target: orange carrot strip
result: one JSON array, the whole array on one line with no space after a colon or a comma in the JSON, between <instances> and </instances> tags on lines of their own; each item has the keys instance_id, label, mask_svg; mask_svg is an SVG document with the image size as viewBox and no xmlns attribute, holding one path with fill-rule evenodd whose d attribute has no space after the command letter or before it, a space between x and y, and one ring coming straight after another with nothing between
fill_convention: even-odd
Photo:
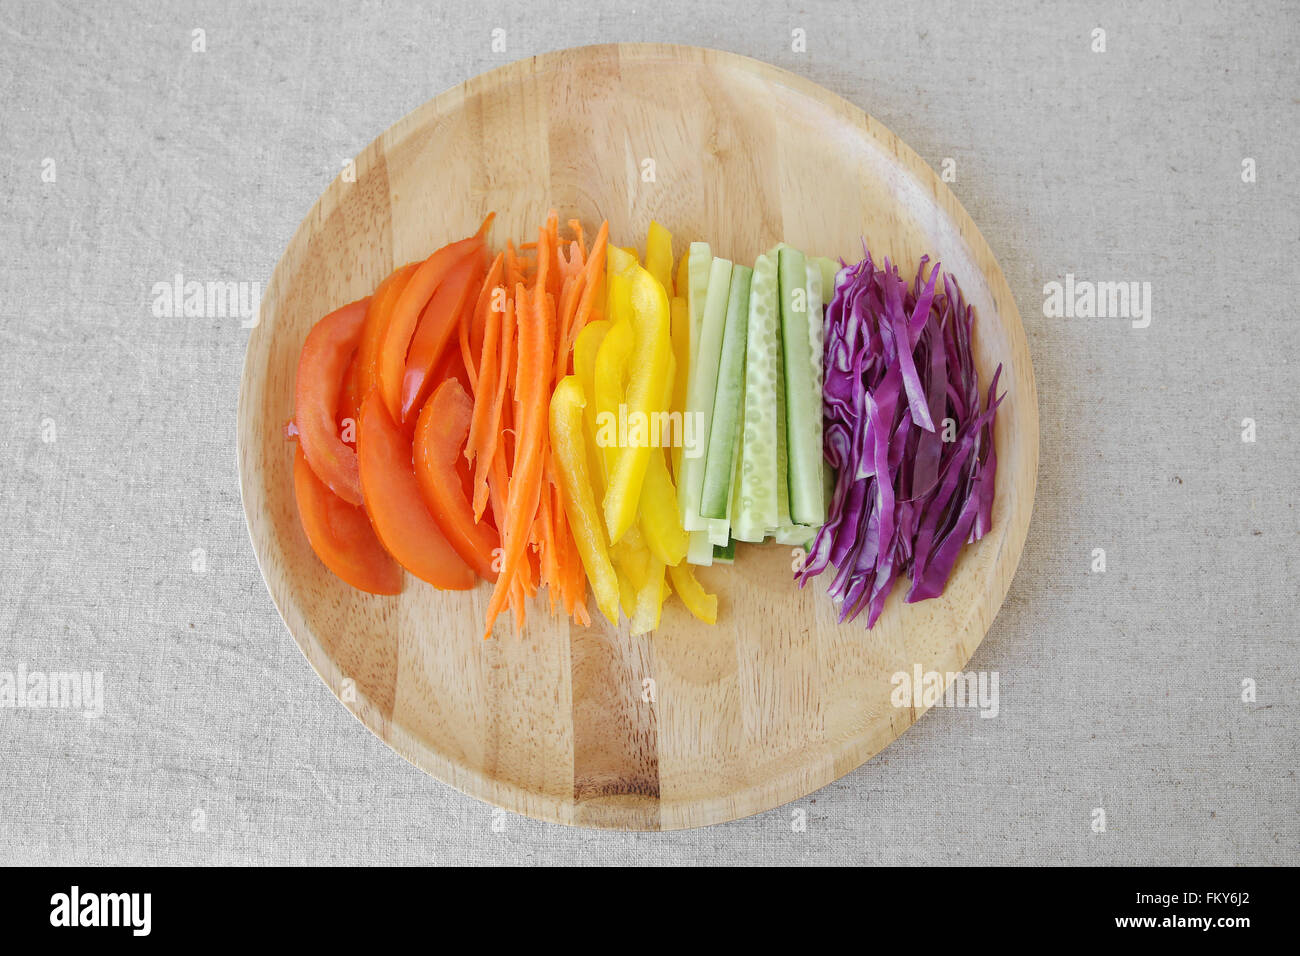
<instances>
[{"instance_id":1,"label":"orange carrot strip","mask_svg":"<svg viewBox=\"0 0 1300 956\"><path fill-rule=\"evenodd\" d=\"M582 225L580 220L571 218L568 222L569 227L574 233L581 252L581 258L585 262L588 254Z\"/></svg>"},{"instance_id":2,"label":"orange carrot strip","mask_svg":"<svg viewBox=\"0 0 1300 956\"><path fill-rule=\"evenodd\" d=\"M487 393L481 400L478 396L480 380L484 377L486 368L490 367L494 370L498 360L495 343L489 347L487 340L487 327L492 319L487 314L499 289L504 263L504 253L499 253L489 269L476 300L474 308L475 322L481 315L484 328L484 342L478 353L478 362L473 359L474 350L470 338L469 323L462 323L460 346L475 396L475 419L485 415L488 405L495 397L495 375L491 375L491 381L484 386ZM473 462L478 447L477 433L472 427L465 451L466 461ZM497 335L493 342L499 342L501 316L498 312L496 316Z\"/></svg>"},{"instance_id":3,"label":"orange carrot strip","mask_svg":"<svg viewBox=\"0 0 1300 956\"><path fill-rule=\"evenodd\" d=\"M560 284L562 274L559 269L557 260L559 243L558 236L558 216L556 210L552 209L549 213L545 228L545 240L544 247L539 247L539 256L544 254L548 261L548 283L545 290L558 301Z\"/></svg>"},{"instance_id":4,"label":"orange carrot strip","mask_svg":"<svg viewBox=\"0 0 1300 956\"><path fill-rule=\"evenodd\" d=\"M567 277L561 293L559 314L557 320L557 346L554 359L553 382L557 382L567 371L569 357L572 351L571 339L576 338L570 331L576 317L577 306L582 288L583 277L580 273L577 277Z\"/></svg>"},{"instance_id":5,"label":"orange carrot strip","mask_svg":"<svg viewBox=\"0 0 1300 956\"><path fill-rule=\"evenodd\" d=\"M565 343L570 352L577 335L592 317L594 309L599 310L598 300L603 298L600 294L605 268L606 249L608 236L608 221L604 221L593 244L591 253L586 262L585 273L585 283L576 318L571 329L572 339Z\"/></svg>"},{"instance_id":6,"label":"orange carrot strip","mask_svg":"<svg viewBox=\"0 0 1300 956\"><path fill-rule=\"evenodd\" d=\"M551 262L549 253L546 252L546 229L542 227L539 231L539 241L537 246L536 269L536 274L533 281L533 288L542 290L544 295L549 287Z\"/></svg>"},{"instance_id":7,"label":"orange carrot strip","mask_svg":"<svg viewBox=\"0 0 1300 956\"><path fill-rule=\"evenodd\" d=\"M540 494L543 459L541 441L547 403L544 393L552 343L548 338L548 302L545 292L544 275L539 275L537 290L530 296L521 286L516 289L516 298L519 302L519 361L517 406L520 412L516 436L515 459L510 478L506 520L501 532L504 553L501 571L487 608L484 637L490 637L493 625L508 600L510 585L524 560L531 526L537 511ZM538 270L546 268L544 257Z\"/></svg>"},{"instance_id":8,"label":"orange carrot strip","mask_svg":"<svg viewBox=\"0 0 1300 956\"><path fill-rule=\"evenodd\" d=\"M552 483L549 490L551 495L555 529L555 542L557 553L557 565L559 569L559 585L565 613L573 617L578 596L574 583L572 572L574 544L563 505L558 484Z\"/></svg>"},{"instance_id":9,"label":"orange carrot strip","mask_svg":"<svg viewBox=\"0 0 1300 956\"><path fill-rule=\"evenodd\" d=\"M500 343L505 315L492 309L487 316L487 323L476 381L481 384L481 388L476 394L470 431L464 454L466 461L473 462L478 455L475 484L484 480L491 462L491 451L484 455L477 454L487 441L487 431L493 423L493 409L497 400ZM475 515L475 521L479 520L486 500L486 484Z\"/></svg>"},{"instance_id":10,"label":"orange carrot strip","mask_svg":"<svg viewBox=\"0 0 1300 956\"><path fill-rule=\"evenodd\" d=\"M518 255L512 240L507 240L506 247L504 252L505 260L505 274L507 286L513 296L513 291L524 279L523 263Z\"/></svg>"},{"instance_id":11,"label":"orange carrot strip","mask_svg":"<svg viewBox=\"0 0 1300 956\"><path fill-rule=\"evenodd\" d=\"M539 497L538 514L534 524L534 535L538 554L541 576L541 583L546 586L550 603L550 612L554 615L559 594L559 569L555 548L550 489L544 487Z\"/></svg>"},{"instance_id":12,"label":"orange carrot strip","mask_svg":"<svg viewBox=\"0 0 1300 956\"><path fill-rule=\"evenodd\" d=\"M486 334L487 317L486 313L491 303L492 290L500 283L504 260L504 253L498 253L488 270L472 310L464 312L458 331L459 344L464 364L470 379L471 394L477 395L479 374L478 369L479 362L475 361L472 339L472 327L481 321L484 334ZM472 455L472 446L467 446L466 451L467 458ZM480 361L483 353L479 350Z\"/></svg>"},{"instance_id":13,"label":"orange carrot strip","mask_svg":"<svg viewBox=\"0 0 1300 956\"><path fill-rule=\"evenodd\" d=\"M490 350L485 345L479 379L485 383L481 403L476 402L470 440L476 454L473 502L473 510L477 521L481 517L488 500L488 475L494 465L497 448L501 445L501 434L507 423L503 421L503 408L507 402L508 372L507 364L511 356L516 321L514 300L507 300L505 314L496 313L493 325L498 329L499 345ZM489 377L491 381L492 393L487 392ZM499 522L505 517L498 514L495 519ZM490 367L493 361L497 362L496 368Z\"/></svg>"}]
</instances>

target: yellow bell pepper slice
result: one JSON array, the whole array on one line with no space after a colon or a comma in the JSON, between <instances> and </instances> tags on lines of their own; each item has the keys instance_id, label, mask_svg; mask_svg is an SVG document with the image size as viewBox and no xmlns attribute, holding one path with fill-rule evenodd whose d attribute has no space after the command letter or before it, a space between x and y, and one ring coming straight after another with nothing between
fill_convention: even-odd
<instances>
[{"instance_id":1,"label":"yellow bell pepper slice","mask_svg":"<svg viewBox=\"0 0 1300 956\"><path fill-rule=\"evenodd\" d=\"M640 507L640 524L642 535L650 552L660 560L670 565L679 563L685 559L690 539L682 526L677 504L676 490L668 471L663 450L653 447L643 486Z\"/></svg>"},{"instance_id":2,"label":"yellow bell pepper slice","mask_svg":"<svg viewBox=\"0 0 1300 956\"><path fill-rule=\"evenodd\" d=\"M695 577L692 567L683 563L668 568L672 586L691 614L700 620L711 625L716 624L717 616L717 596L706 592Z\"/></svg>"},{"instance_id":3,"label":"yellow bell pepper slice","mask_svg":"<svg viewBox=\"0 0 1300 956\"><path fill-rule=\"evenodd\" d=\"M644 266L659 283L670 298L673 294L672 273L673 262L672 251L672 234L657 221L651 221L648 231Z\"/></svg>"},{"instance_id":4,"label":"yellow bell pepper slice","mask_svg":"<svg viewBox=\"0 0 1300 956\"><path fill-rule=\"evenodd\" d=\"M683 528L677 502L677 491L667 467L665 451L662 447L652 447L639 503L639 525L646 544L652 554L669 565L675 565L685 559L690 539ZM664 399L658 405L659 409L666 408L674 377L675 358L669 354L669 373L665 382Z\"/></svg>"},{"instance_id":5,"label":"yellow bell pepper slice","mask_svg":"<svg viewBox=\"0 0 1300 956\"><path fill-rule=\"evenodd\" d=\"M613 282L614 277L637 265L638 261L635 250L629 250L609 244L606 251L606 266L604 278L604 318L612 321L616 319Z\"/></svg>"},{"instance_id":6,"label":"yellow bell pepper slice","mask_svg":"<svg viewBox=\"0 0 1300 956\"><path fill-rule=\"evenodd\" d=\"M653 631L659 624L664 594L665 563L657 558L652 558L646 581L636 594L636 602L631 622L630 633L635 636Z\"/></svg>"},{"instance_id":7,"label":"yellow bell pepper slice","mask_svg":"<svg viewBox=\"0 0 1300 956\"><path fill-rule=\"evenodd\" d=\"M595 374L598 352L611 326L611 322L606 319L590 321L578 335L575 341L573 367L582 387L584 396L593 396L593 400L587 402L584 411L588 464L594 493L598 502L603 502L605 485L605 461L596 442L597 428L597 404L595 400Z\"/></svg>"},{"instance_id":8,"label":"yellow bell pepper slice","mask_svg":"<svg viewBox=\"0 0 1300 956\"><path fill-rule=\"evenodd\" d=\"M628 425L627 446L614 458L606 489L604 511L610 542L617 542L635 522L637 507L650 457L650 416L661 406L671 351L670 347L668 298L662 286L643 268L636 268L616 277L619 285L625 277L630 279L630 324L634 333L635 345L628 361L628 375L625 399ZM601 347L602 354L619 326L617 321ZM615 294L615 305L621 305L620 294ZM598 356L597 373L599 382L601 362Z\"/></svg>"},{"instance_id":9,"label":"yellow bell pepper slice","mask_svg":"<svg viewBox=\"0 0 1300 956\"><path fill-rule=\"evenodd\" d=\"M603 527L588 472L588 458L583 431L583 411L587 401L578 377L569 375L558 384L551 398L549 422L552 456L556 464L562 499L571 530L600 612L613 624L618 625L619 584L607 547Z\"/></svg>"},{"instance_id":10,"label":"yellow bell pepper slice","mask_svg":"<svg viewBox=\"0 0 1300 956\"><path fill-rule=\"evenodd\" d=\"M634 615L637 603L637 596L645 585L650 571L651 555L637 528L633 527L619 542L610 546L609 551L618 578L621 601L624 611L630 620Z\"/></svg>"},{"instance_id":11,"label":"yellow bell pepper slice","mask_svg":"<svg viewBox=\"0 0 1300 956\"><path fill-rule=\"evenodd\" d=\"M673 295L685 299L688 294L689 284L689 250L680 258L678 267L675 274L675 283Z\"/></svg>"},{"instance_id":12,"label":"yellow bell pepper slice","mask_svg":"<svg viewBox=\"0 0 1300 956\"><path fill-rule=\"evenodd\" d=\"M630 323L622 317L612 323L599 346L594 371L593 392L595 401L594 442L602 461L605 491L601 504L608 500L609 484L624 451L619 433L620 405L625 405L625 383L628 377L628 367L635 348L635 334ZM621 284L622 276L617 276L614 283L616 287ZM612 533L609 541L618 541Z\"/></svg>"},{"instance_id":13,"label":"yellow bell pepper slice","mask_svg":"<svg viewBox=\"0 0 1300 956\"><path fill-rule=\"evenodd\" d=\"M635 250L610 245L607 249L606 270L607 279L626 271L631 267L638 264L638 259Z\"/></svg>"},{"instance_id":14,"label":"yellow bell pepper slice","mask_svg":"<svg viewBox=\"0 0 1300 956\"><path fill-rule=\"evenodd\" d=\"M635 615L638 590L621 570L618 574L618 582L620 590L620 600L623 611L630 619Z\"/></svg>"}]
</instances>

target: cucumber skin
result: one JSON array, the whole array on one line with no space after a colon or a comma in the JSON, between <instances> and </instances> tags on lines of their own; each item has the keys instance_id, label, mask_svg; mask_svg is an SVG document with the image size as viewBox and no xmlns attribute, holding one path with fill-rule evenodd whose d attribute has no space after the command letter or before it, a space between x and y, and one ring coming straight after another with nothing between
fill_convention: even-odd
<instances>
[{"instance_id":1,"label":"cucumber skin","mask_svg":"<svg viewBox=\"0 0 1300 956\"><path fill-rule=\"evenodd\" d=\"M788 481L790 515L794 523L817 527L825 522L825 506L821 471L823 452L816 444L813 417L822 415L822 395L813 393L814 388L810 341L806 260L802 252L785 246L779 251L778 272L781 294L782 344L784 362ZM794 292L803 289L804 310L794 310Z\"/></svg>"},{"instance_id":2,"label":"cucumber skin","mask_svg":"<svg viewBox=\"0 0 1300 956\"><path fill-rule=\"evenodd\" d=\"M750 288L752 280L752 269L742 265L735 265L732 270L725 323L702 488L700 510L701 516L713 519L727 518L739 421L745 378L745 361Z\"/></svg>"}]
</instances>

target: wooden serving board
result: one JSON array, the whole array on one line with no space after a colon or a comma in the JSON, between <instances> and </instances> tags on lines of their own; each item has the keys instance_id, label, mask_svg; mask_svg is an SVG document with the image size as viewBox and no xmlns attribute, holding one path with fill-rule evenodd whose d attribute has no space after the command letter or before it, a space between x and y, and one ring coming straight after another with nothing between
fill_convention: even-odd
<instances>
[{"instance_id":1,"label":"wooden serving board","mask_svg":"<svg viewBox=\"0 0 1300 956\"><path fill-rule=\"evenodd\" d=\"M1039 423L1032 368L1017 308L994 256L959 202L908 146L862 111L811 82L754 60L710 49L621 43L567 50L504 66L436 97L382 134L356 160L356 181L334 181L307 215L275 269L248 345L238 408L238 448L242 495L253 545L270 592L294 639L320 676L366 726L414 765L476 797L529 816L581 826L656 830L705 825L753 814L802 797L858 767L912 725L922 710L891 705L891 676L899 671L960 672L999 610L1021 555L1035 492ZM495 209L494 244L531 239L551 207L594 230L607 217L614 243L641 247L651 217L673 231L678 256L695 238L708 241L716 254L747 263L782 239L813 254L860 258L862 238L910 275L925 252L955 274L976 311L976 358L984 383L1000 361L1007 398L997 417L998 482L992 532L964 552L942 598L906 606L901 582L874 631L857 622L840 626L823 581L800 591L792 584L790 548L741 545L734 565L702 569L700 579L721 598L718 625L699 625L672 599L655 634L635 638L602 622L582 629L535 607L521 636L502 620L492 641L479 637L489 589L443 594L409 575L399 598L366 596L335 579L312 554L298 521L292 487L293 448L285 439L299 350L311 325L325 312L369 293L391 269L475 230L486 211Z\"/></svg>"}]
</instances>

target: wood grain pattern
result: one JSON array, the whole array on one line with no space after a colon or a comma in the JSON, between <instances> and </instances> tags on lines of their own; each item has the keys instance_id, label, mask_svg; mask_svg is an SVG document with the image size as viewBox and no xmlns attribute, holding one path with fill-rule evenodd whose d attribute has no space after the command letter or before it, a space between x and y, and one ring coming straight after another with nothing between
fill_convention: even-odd
<instances>
[{"instance_id":1,"label":"wood grain pattern","mask_svg":"<svg viewBox=\"0 0 1300 956\"><path fill-rule=\"evenodd\" d=\"M909 727L922 711L890 705L891 675L919 663L925 671L960 672L995 617L1019 561L1034 500L1039 421L1031 362L1016 306L996 261L972 221L935 174L896 136L852 105L802 78L730 53L666 45L624 44L565 50L505 66L438 96L387 130L358 157L356 182L333 182L300 226L272 275L247 351L237 415L241 489L254 550L272 596L295 641L322 678L365 725L415 765L470 794L523 814L579 826L666 830L730 820L795 800L859 766ZM292 450L283 437L299 349L311 324L333 307L369 293L392 268L473 231L488 208L498 213L494 237L530 238L551 207L594 228L606 217L618 244L641 244L651 217L673 230L679 255L691 239L706 239L718 254L747 262L782 238L812 253L858 258L861 238L908 270L927 252L955 274L977 312L976 361L985 382L1000 361L1008 398L997 419L998 488L991 534L964 552L941 599L904 606L897 588L875 629L835 623L835 609L819 587L794 588L788 548L741 546L735 566L704 569L700 577L721 595L720 623L712 629L695 623L674 600L655 635L632 639L625 628L570 626L535 606L523 635L502 625L489 643L477 637L488 591L442 594L410 576L399 598L363 596L332 577L313 556L297 520L291 482ZM643 178L646 159L654 161L654 181Z\"/></svg>"}]
</instances>

